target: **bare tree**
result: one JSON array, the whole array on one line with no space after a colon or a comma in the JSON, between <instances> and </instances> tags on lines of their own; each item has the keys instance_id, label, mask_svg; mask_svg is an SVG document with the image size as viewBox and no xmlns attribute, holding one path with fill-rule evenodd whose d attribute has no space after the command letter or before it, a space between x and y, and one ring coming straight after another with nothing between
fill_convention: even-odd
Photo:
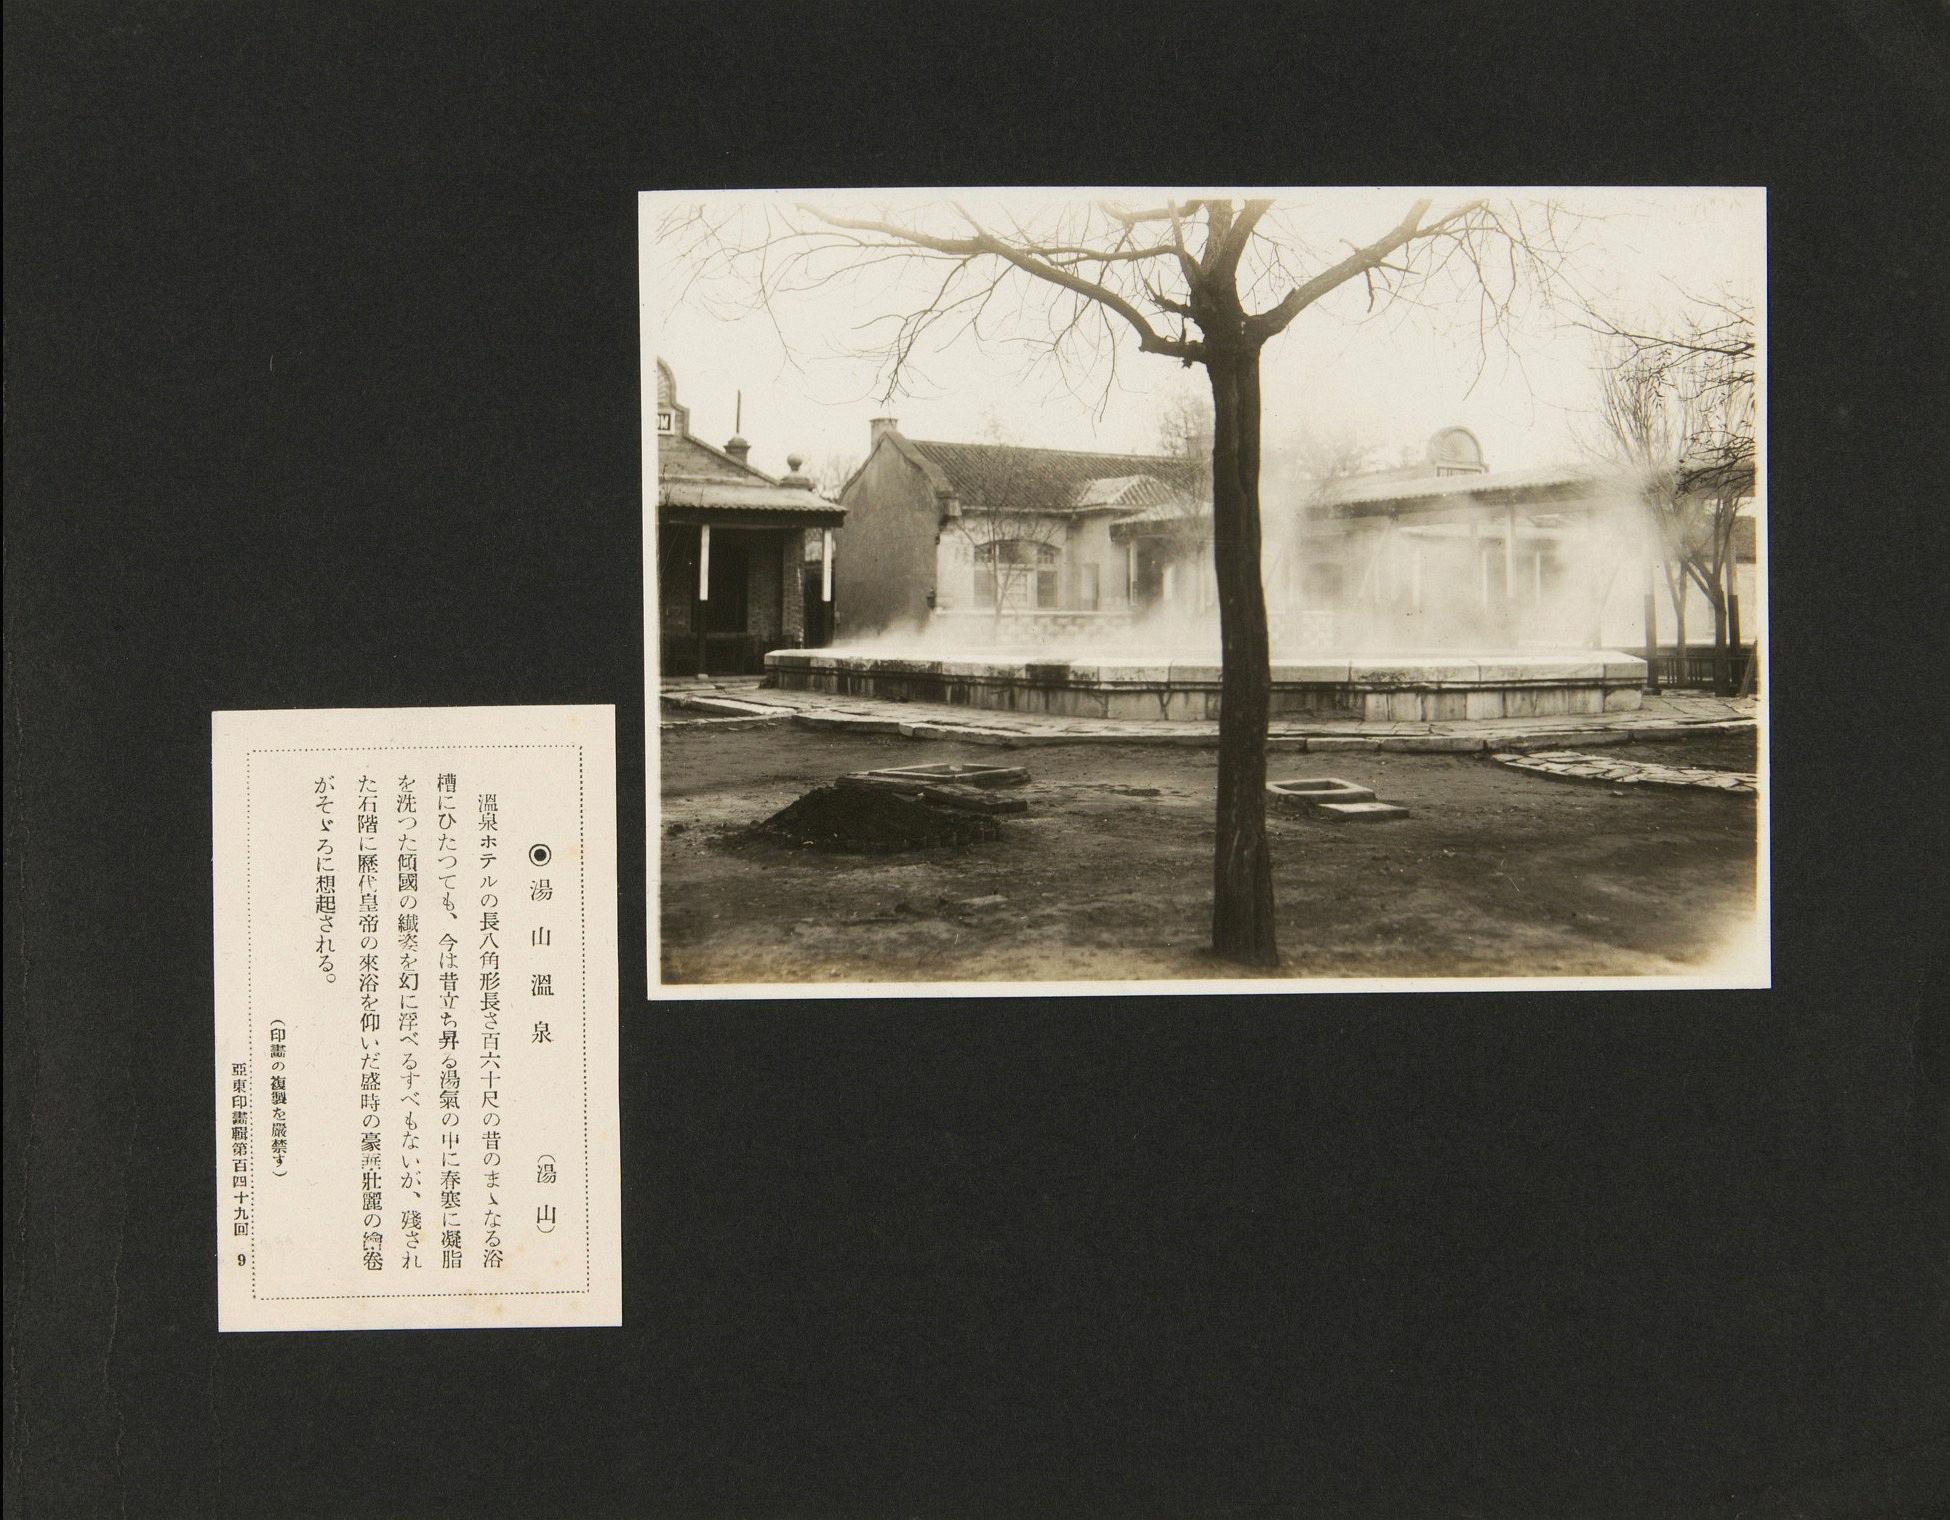
<instances>
[{"instance_id":1,"label":"bare tree","mask_svg":"<svg viewBox=\"0 0 1950 1520\"><path fill-rule=\"evenodd\" d=\"M1185 479L1163 482L1171 491L1170 500L1159 510L1155 521L1148 525L1150 534L1171 558L1181 560L1196 553L1211 539L1213 527L1211 479L1214 426L1210 397L1193 390L1174 395L1160 411L1156 444L1160 455L1181 463Z\"/></svg>"},{"instance_id":2,"label":"bare tree","mask_svg":"<svg viewBox=\"0 0 1950 1520\"><path fill-rule=\"evenodd\" d=\"M1612 352L1637 359L1650 374L1691 391L1718 391L1751 417L1758 340L1753 301L1740 292L1724 291L1713 297L1686 296L1687 308L1671 332L1652 331L1658 324L1621 322L1594 307L1587 307L1582 325L1611 342Z\"/></svg>"},{"instance_id":3,"label":"bare tree","mask_svg":"<svg viewBox=\"0 0 1950 1520\"><path fill-rule=\"evenodd\" d=\"M1006 616L1057 605L1053 587L1060 575L1061 553L1067 534L1064 522L1048 514L1017 510L989 511L965 511L954 525L969 546L975 571L976 600L991 614L991 627L999 634Z\"/></svg>"},{"instance_id":4,"label":"bare tree","mask_svg":"<svg viewBox=\"0 0 1950 1520\"><path fill-rule=\"evenodd\" d=\"M856 454L829 451L820 461L813 476L817 491L822 496L835 501L864 461Z\"/></svg>"},{"instance_id":5,"label":"bare tree","mask_svg":"<svg viewBox=\"0 0 1950 1520\"><path fill-rule=\"evenodd\" d=\"M1731 295L1693 306L1670 337L1596 317L1599 449L1631 479L1641 502L1675 613L1677 642L1683 660L1687 646L1688 586L1697 587L1714 616L1714 690L1723 695L1733 690L1731 627L1734 602L1735 538L1741 504L1752 494L1755 453L1754 325L1751 305Z\"/></svg>"},{"instance_id":6,"label":"bare tree","mask_svg":"<svg viewBox=\"0 0 1950 1520\"><path fill-rule=\"evenodd\" d=\"M1023 459L1001 422L991 414L985 430L985 441L1003 448L1002 467L991 480L987 500L963 504L960 515L951 520L951 528L969 547L977 603L991 614L991 629L999 638L1005 616L1056 602L1054 584L1060 577L1061 551L1069 533L1066 519L1023 501L1017 494L1024 477Z\"/></svg>"},{"instance_id":7,"label":"bare tree","mask_svg":"<svg viewBox=\"0 0 1950 1520\"><path fill-rule=\"evenodd\" d=\"M1755 472L1755 392L1750 373L1734 374L1741 362L1724 354L1696 354L1679 381L1686 431L1681 464L1682 488L1693 505L1687 516L1692 531L1684 539L1682 565L1706 597L1714 615L1714 690L1728 696L1734 691L1734 612L1737 602L1735 543L1741 505L1753 495ZM1746 363L1751 364L1751 335Z\"/></svg>"},{"instance_id":8,"label":"bare tree","mask_svg":"<svg viewBox=\"0 0 1950 1520\"><path fill-rule=\"evenodd\" d=\"M1209 395L1187 389L1174 394L1160 409L1157 427L1157 444L1160 455L1182 462L1195 471L1201 484L1209 487L1214 429L1212 406Z\"/></svg>"},{"instance_id":9,"label":"bare tree","mask_svg":"<svg viewBox=\"0 0 1950 1520\"><path fill-rule=\"evenodd\" d=\"M1030 226L1006 207L979 210L964 201L863 216L804 203L789 212L716 203L672 214L661 231L703 278L714 271L738 274L776 324L779 297L861 273L885 280L886 334L875 343L890 397L933 344L966 333L1017 343L1071 385L1101 365L1107 394L1125 346L1204 369L1212 398L1213 548L1220 614L1222 669L1212 945L1219 957L1256 966L1278 965L1270 860L1264 826L1265 749L1271 682L1259 505L1262 350L1303 312L1346 285L1365 292L1369 312L1450 293L1474 300L1480 334L1494 329L1522 286L1555 272L1555 211L1544 206L1539 220L1477 198L1437 214L1430 199L1417 199L1390 227L1325 249L1305 213L1267 199L1189 198L1135 206L1106 201L1063 204Z\"/></svg>"},{"instance_id":10,"label":"bare tree","mask_svg":"<svg viewBox=\"0 0 1950 1520\"><path fill-rule=\"evenodd\" d=\"M1344 427L1329 431L1303 426L1268 448L1265 469L1267 480L1277 483L1285 495L1304 504L1322 501L1336 482L1363 474L1375 467L1376 445L1362 440L1352 429ZM1421 452L1410 447L1408 464L1421 460Z\"/></svg>"}]
</instances>

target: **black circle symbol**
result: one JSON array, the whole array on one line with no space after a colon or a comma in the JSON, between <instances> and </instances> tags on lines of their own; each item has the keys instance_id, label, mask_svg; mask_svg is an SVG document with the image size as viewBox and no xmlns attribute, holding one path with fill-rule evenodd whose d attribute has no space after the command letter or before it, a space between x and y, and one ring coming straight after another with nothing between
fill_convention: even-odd
<instances>
[{"instance_id":1,"label":"black circle symbol","mask_svg":"<svg viewBox=\"0 0 1950 1520\"><path fill-rule=\"evenodd\" d=\"M528 856L531 863L538 867L546 866L552 858L552 853L548 845L539 843L529 847Z\"/></svg>"}]
</instances>

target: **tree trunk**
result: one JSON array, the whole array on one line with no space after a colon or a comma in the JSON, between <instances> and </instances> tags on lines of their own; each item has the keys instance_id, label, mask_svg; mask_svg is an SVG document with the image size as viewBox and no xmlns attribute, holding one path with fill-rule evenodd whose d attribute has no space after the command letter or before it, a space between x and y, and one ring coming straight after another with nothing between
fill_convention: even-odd
<instances>
[{"instance_id":1,"label":"tree trunk","mask_svg":"<svg viewBox=\"0 0 1950 1520\"><path fill-rule=\"evenodd\" d=\"M1206 362L1214 400L1213 492L1214 506L1213 556L1219 600L1222 666L1214 875L1213 950L1221 958L1253 966L1278 966L1270 858L1265 833L1266 743L1271 687L1268 627L1261 568L1259 488L1261 406L1257 347L1213 351Z\"/></svg>"},{"instance_id":2,"label":"tree trunk","mask_svg":"<svg viewBox=\"0 0 1950 1520\"><path fill-rule=\"evenodd\" d=\"M1688 583L1682 570L1676 574L1669 568L1667 572L1669 593L1674 606L1675 618L1675 631L1678 654L1675 684L1683 688L1690 684L1690 663L1687 606L1689 599Z\"/></svg>"},{"instance_id":3,"label":"tree trunk","mask_svg":"<svg viewBox=\"0 0 1950 1520\"><path fill-rule=\"evenodd\" d=\"M1655 569L1648 562L1646 583L1643 599L1643 619L1645 639L1645 658L1647 666L1646 691L1651 694L1661 694L1663 685L1660 673Z\"/></svg>"},{"instance_id":4,"label":"tree trunk","mask_svg":"<svg viewBox=\"0 0 1950 1520\"><path fill-rule=\"evenodd\" d=\"M1727 596L1728 641L1737 673L1732 683L1736 695L1746 695L1753 661L1745 659L1738 593L1729 588ZM1728 578L1732 582L1732 569L1729 565Z\"/></svg>"},{"instance_id":5,"label":"tree trunk","mask_svg":"<svg viewBox=\"0 0 1950 1520\"><path fill-rule=\"evenodd\" d=\"M1713 692L1719 696L1730 696L1733 692L1726 594L1716 581L1710 600L1714 617L1714 671Z\"/></svg>"}]
</instances>

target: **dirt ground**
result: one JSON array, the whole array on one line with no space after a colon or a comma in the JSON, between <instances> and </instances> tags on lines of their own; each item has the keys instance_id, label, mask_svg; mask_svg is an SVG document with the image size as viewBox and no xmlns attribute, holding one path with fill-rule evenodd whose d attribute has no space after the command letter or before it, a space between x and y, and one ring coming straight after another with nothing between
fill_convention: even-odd
<instances>
[{"instance_id":1,"label":"dirt ground","mask_svg":"<svg viewBox=\"0 0 1950 1520\"><path fill-rule=\"evenodd\" d=\"M1010 750L881 736L845 736L779 723L760 727L667 729L663 735L661 901L664 975L668 982L1078 980L1237 975L1207 955L1215 751L1206 748L1086 745ZM1692 970L1753 914L1757 820L1753 800L1689 789L1584 785L1511 770L1477 755L1356 752L1314 755L1273 752L1268 779L1337 775L1414 810L1409 820L1333 825L1279 807L1269 811L1283 976L1439 976L1650 973ZM900 855L827 855L745 833L806 790L854 769L956 761L1027 766L1029 814L1003 819L1000 840ZM1622 747L1609 753L1666 763L1752 770L1754 745L1747 735L1714 735Z\"/></svg>"},{"instance_id":2,"label":"dirt ground","mask_svg":"<svg viewBox=\"0 0 1950 1520\"><path fill-rule=\"evenodd\" d=\"M1609 747L1593 752L1621 758L1677 766L1708 768L1753 774L1757 766L1757 740L1753 730L1709 733L1689 737L1640 742L1621 747ZM1574 750L1579 746L1573 741L1566 746Z\"/></svg>"}]
</instances>

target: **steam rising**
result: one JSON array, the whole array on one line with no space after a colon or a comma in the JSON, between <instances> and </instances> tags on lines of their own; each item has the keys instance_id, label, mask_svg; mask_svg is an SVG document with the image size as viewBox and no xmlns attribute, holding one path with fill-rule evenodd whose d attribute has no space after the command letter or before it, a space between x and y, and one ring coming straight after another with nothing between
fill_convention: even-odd
<instances>
[{"instance_id":1,"label":"steam rising","mask_svg":"<svg viewBox=\"0 0 1950 1520\"><path fill-rule=\"evenodd\" d=\"M1273 488L1262 491L1262 572L1273 661L1345 655L1349 657L1564 652L1629 646L1643 636L1636 622L1643 583L1642 510L1628 486L1593 477L1574 500L1518 508L1516 553L1507 561L1502 547L1509 520L1502 506L1461 507L1444 522L1418 522L1405 510L1388 545L1385 520L1344 521L1325 517L1308 505L1320 487L1278 483L1293 472L1272 469ZM1177 558L1169 599L1103 611L957 609L888 625L835 645L832 653L890 658L1064 660L1112 657L1218 661L1220 644L1216 588L1208 549ZM1514 603L1505 614L1504 577L1515 563Z\"/></svg>"}]
</instances>

